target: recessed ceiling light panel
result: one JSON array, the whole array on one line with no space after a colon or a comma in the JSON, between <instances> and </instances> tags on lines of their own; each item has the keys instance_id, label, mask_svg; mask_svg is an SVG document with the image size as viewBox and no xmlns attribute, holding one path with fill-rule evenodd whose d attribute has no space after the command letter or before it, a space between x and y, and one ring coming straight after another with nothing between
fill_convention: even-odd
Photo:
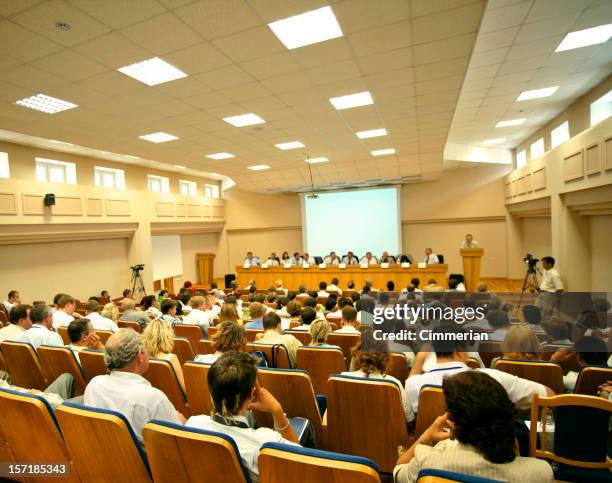
<instances>
[{"instance_id":1,"label":"recessed ceiling light panel","mask_svg":"<svg viewBox=\"0 0 612 483\"><path fill-rule=\"evenodd\" d=\"M600 44L608 41L612 35L612 23L568 33L556 49L555 52L560 52L574 49L592 45Z\"/></svg>"},{"instance_id":2,"label":"recessed ceiling light panel","mask_svg":"<svg viewBox=\"0 0 612 483\"><path fill-rule=\"evenodd\" d=\"M516 101L523 101L540 98L548 97L554 94L558 90L559 86L550 87L539 89L524 91L520 94Z\"/></svg>"},{"instance_id":3,"label":"recessed ceiling light panel","mask_svg":"<svg viewBox=\"0 0 612 483\"><path fill-rule=\"evenodd\" d=\"M524 118L520 118L522 119L516 119L510 120L500 121L494 126L497 128L507 127L516 126L520 125L524 123L526 119Z\"/></svg>"},{"instance_id":4,"label":"recessed ceiling light panel","mask_svg":"<svg viewBox=\"0 0 612 483\"><path fill-rule=\"evenodd\" d=\"M224 121L236 127L241 127L265 123L265 120L253 113L246 114L234 116L223 118Z\"/></svg>"},{"instance_id":5,"label":"recessed ceiling light panel","mask_svg":"<svg viewBox=\"0 0 612 483\"><path fill-rule=\"evenodd\" d=\"M249 166L248 169L255 171L270 169L270 166L266 165L255 165L253 166Z\"/></svg>"},{"instance_id":6,"label":"recessed ceiling light panel","mask_svg":"<svg viewBox=\"0 0 612 483\"><path fill-rule=\"evenodd\" d=\"M331 8L328 6L290 17L267 24L280 41L289 49L293 49L340 37L343 35L337 20Z\"/></svg>"},{"instance_id":7,"label":"recessed ceiling light panel","mask_svg":"<svg viewBox=\"0 0 612 483\"><path fill-rule=\"evenodd\" d=\"M385 128L380 128L378 129L377 129L362 131L356 133L357 137L361 139L365 139L369 138L385 136L388 134Z\"/></svg>"},{"instance_id":8,"label":"recessed ceiling light panel","mask_svg":"<svg viewBox=\"0 0 612 483\"><path fill-rule=\"evenodd\" d=\"M340 110L369 105L373 104L373 100L371 95L369 91L360 92L348 95L331 98L329 100L334 107L338 110Z\"/></svg>"},{"instance_id":9,"label":"recessed ceiling light panel","mask_svg":"<svg viewBox=\"0 0 612 483\"><path fill-rule=\"evenodd\" d=\"M311 164L315 164L320 163L327 162L329 161L328 158L324 157L315 157L317 158L312 158L306 159L306 163L307 162Z\"/></svg>"},{"instance_id":10,"label":"recessed ceiling light panel","mask_svg":"<svg viewBox=\"0 0 612 483\"><path fill-rule=\"evenodd\" d=\"M290 142L275 144L276 147L281 150L289 150L294 149L301 148L305 147L304 144L298 141L292 141Z\"/></svg>"},{"instance_id":11,"label":"recessed ceiling light panel","mask_svg":"<svg viewBox=\"0 0 612 483\"><path fill-rule=\"evenodd\" d=\"M148 141L155 143L160 143L175 140L179 138L168 133L160 132L150 134L139 136L139 138Z\"/></svg>"},{"instance_id":12,"label":"recessed ceiling light panel","mask_svg":"<svg viewBox=\"0 0 612 483\"><path fill-rule=\"evenodd\" d=\"M382 149L370 151L373 156L381 156L386 155L395 154L396 150L393 148L385 148L387 149Z\"/></svg>"},{"instance_id":13,"label":"recessed ceiling light panel","mask_svg":"<svg viewBox=\"0 0 612 483\"><path fill-rule=\"evenodd\" d=\"M187 77L187 74L168 63L158 57L154 57L143 61L119 68L118 71L143 83L150 86L156 85L182 78Z\"/></svg>"},{"instance_id":14,"label":"recessed ceiling light panel","mask_svg":"<svg viewBox=\"0 0 612 483\"><path fill-rule=\"evenodd\" d=\"M224 152L219 152L221 153L215 153L206 155L206 157L211 159L218 160L227 159L235 157L233 154Z\"/></svg>"},{"instance_id":15,"label":"recessed ceiling light panel","mask_svg":"<svg viewBox=\"0 0 612 483\"><path fill-rule=\"evenodd\" d=\"M15 104L32 109L50 114L54 114L60 112L78 107L76 104L56 98L39 93L33 96L16 101Z\"/></svg>"}]
</instances>

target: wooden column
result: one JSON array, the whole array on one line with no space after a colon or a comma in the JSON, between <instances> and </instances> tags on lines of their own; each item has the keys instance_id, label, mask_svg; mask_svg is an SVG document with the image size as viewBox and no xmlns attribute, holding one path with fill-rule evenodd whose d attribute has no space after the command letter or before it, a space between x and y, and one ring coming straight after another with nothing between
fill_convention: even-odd
<instances>
[{"instance_id":1,"label":"wooden column","mask_svg":"<svg viewBox=\"0 0 612 483\"><path fill-rule=\"evenodd\" d=\"M199 285L209 285L213 280L214 262L215 254L211 253L197 253L196 258L198 266L199 280Z\"/></svg>"},{"instance_id":2,"label":"wooden column","mask_svg":"<svg viewBox=\"0 0 612 483\"><path fill-rule=\"evenodd\" d=\"M460 249L460 253L463 259L463 268L466 290L470 292L475 291L475 288L480 279L480 274L481 258L483 254L483 248L467 248L465 249Z\"/></svg>"}]
</instances>

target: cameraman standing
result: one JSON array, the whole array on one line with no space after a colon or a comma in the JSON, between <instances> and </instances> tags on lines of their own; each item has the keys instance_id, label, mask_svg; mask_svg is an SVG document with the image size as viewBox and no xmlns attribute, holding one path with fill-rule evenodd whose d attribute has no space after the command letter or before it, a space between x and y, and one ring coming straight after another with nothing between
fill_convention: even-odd
<instances>
[{"instance_id":1,"label":"cameraman standing","mask_svg":"<svg viewBox=\"0 0 612 483\"><path fill-rule=\"evenodd\" d=\"M551 315L558 312L560 304L560 293L564 291L564 287L558 270L554 268L555 263L555 259L550 256L542 257L542 270L539 271L542 277L540 285L540 293L537 304L542 310L543 315Z\"/></svg>"}]
</instances>

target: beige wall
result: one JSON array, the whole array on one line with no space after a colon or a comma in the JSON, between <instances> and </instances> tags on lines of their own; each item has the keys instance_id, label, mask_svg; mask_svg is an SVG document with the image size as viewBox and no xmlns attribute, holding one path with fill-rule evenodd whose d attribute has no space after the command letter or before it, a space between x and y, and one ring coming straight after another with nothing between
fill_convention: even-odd
<instances>
[{"instance_id":1,"label":"beige wall","mask_svg":"<svg viewBox=\"0 0 612 483\"><path fill-rule=\"evenodd\" d=\"M600 216L590 216L590 223L591 276L591 290L608 292L612 291L612 245L611 241L612 231L612 215L602 215Z\"/></svg>"},{"instance_id":2,"label":"beige wall","mask_svg":"<svg viewBox=\"0 0 612 483\"><path fill-rule=\"evenodd\" d=\"M181 251L183 267L183 276L175 278L175 281L181 284L177 287L175 282L175 290L178 290L184 281L190 280L193 283L198 283L199 279L199 274L196 259L196 253L217 253L218 233L203 233L201 234L181 234Z\"/></svg>"},{"instance_id":3,"label":"beige wall","mask_svg":"<svg viewBox=\"0 0 612 483\"><path fill-rule=\"evenodd\" d=\"M528 253L532 254L536 258L540 259L544 256L550 256L552 252L551 229L551 222L550 217L538 217L536 218L525 218L521 219L522 247L522 256Z\"/></svg>"}]
</instances>

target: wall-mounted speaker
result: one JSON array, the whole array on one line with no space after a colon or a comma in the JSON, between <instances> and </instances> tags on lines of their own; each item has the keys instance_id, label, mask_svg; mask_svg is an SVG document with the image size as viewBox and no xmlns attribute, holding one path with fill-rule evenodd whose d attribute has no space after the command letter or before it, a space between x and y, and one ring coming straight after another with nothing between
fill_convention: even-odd
<instances>
[{"instance_id":1,"label":"wall-mounted speaker","mask_svg":"<svg viewBox=\"0 0 612 483\"><path fill-rule=\"evenodd\" d=\"M49 194L45 194L44 201L44 205L47 206L52 206L56 204L55 197L55 195L51 193Z\"/></svg>"}]
</instances>

